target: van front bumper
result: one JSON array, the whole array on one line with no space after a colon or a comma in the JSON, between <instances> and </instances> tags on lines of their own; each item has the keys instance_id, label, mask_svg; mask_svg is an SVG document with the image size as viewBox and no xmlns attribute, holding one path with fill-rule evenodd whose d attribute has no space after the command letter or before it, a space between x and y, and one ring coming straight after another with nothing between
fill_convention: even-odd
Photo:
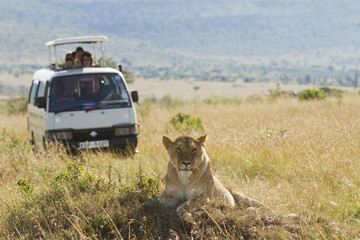
<instances>
[{"instance_id":1,"label":"van front bumper","mask_svg":"<svg viewBox=\"0 0 360 240\"><path fill-rule=\"evenodd\" d=\"M96 147L80 148L80 142L75 141L71 140L70 141L66 140L58 140L58 142L62 143L65 147L70 149L72 151L82 150L95 149L101 149L122 150L129 150L133 152L137 152L137 145L138 139L137 141L138 136L136 135L132 135L134 136L119 137L108 140L109 146L103 147ZM87 141L92 143L92 140Z\"/></svg>"},{"instance_id":2,"label":"van front bumper","mask_svg":"<svg viewBox=\"0 0 360 240\"><path fill-rule=\"evenodd\" d=\"M126 128L110 127L112 128L90 129L77 130L69 129L65 129L53 131L48 131L46 134L48 140L52 141L56 141L62 143L66 147L72 150L82 150L91 149L108 148L116 150L130 150L137 153L138 134L131 134L131 132L127 131ZM124 135L125 132L129 135Z\"/></svg>"}]
</instances>

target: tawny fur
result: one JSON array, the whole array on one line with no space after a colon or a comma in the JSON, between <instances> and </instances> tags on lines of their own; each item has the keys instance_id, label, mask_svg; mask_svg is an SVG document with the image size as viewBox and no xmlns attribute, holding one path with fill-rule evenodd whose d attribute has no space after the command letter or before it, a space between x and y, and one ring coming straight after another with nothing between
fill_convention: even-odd
<instances>
[{"instance_id":1,"label":"tawny fur","mask_svg":"<svg viewBox=\"0 0 360 240\"><path fill-rule=\"evenodd\" d=\"M190 221L192 212L196 209L200 208L209 201L221 201L225 204L231 206L238 204L244 207L262 207L261 203L224 185L214 176L210 160L205 150L205 146L207 139L206 135L196 139L188 136L180 137L173 141L163 135L162 142L167 150L170 158L167 168L165 190L159 199L167 208L176 207L177 214L184 219Z\"/></svg>"}]
</instances>

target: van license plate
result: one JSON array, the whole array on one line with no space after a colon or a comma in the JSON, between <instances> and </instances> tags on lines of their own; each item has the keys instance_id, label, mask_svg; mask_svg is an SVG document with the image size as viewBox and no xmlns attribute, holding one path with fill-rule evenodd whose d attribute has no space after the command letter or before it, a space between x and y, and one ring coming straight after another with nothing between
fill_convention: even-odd
<instances>
[{"instance_id":1,"label":"van license plate","mask_svg":"<svg viewBox=\"0 0 360 240\"><path fill-rule=\"evenodd\" d=\"M79 148L82 149L96 148L100 148L109 147L109 140L102 140L98 141L92 141L80 142L79 144Z\"/></svg>"}]
</instances>

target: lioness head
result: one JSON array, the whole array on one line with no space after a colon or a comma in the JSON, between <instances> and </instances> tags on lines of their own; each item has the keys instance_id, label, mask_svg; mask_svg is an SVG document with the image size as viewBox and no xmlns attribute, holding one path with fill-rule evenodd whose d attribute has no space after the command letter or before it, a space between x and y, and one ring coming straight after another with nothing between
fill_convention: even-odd
<instances>
[{"instance_id":1,"label":"lioness head","mask_svg":"<svg viewBox=\"0 0 360 240\"><path fill-rule=\"evenodd\" d=\"M205 144L207 139L207 135L195 139L189 136L180 137L173 141L164 135L162 139L163 144L167 150L170 157L170 163L180 171L191 171L197 168L201 161L203 152L205 151Z\"/></svg>"}]
</instances>

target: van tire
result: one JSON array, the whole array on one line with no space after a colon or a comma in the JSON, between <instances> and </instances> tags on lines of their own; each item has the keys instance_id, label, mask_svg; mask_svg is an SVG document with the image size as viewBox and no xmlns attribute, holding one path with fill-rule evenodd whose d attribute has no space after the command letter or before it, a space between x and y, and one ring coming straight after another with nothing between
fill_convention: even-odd
<instances>
[{"instance_id":1,"label":"van tire","mask_svg":"<svg viewBox=\"0 0 360 240\"><path fill-rule=\"evenodd\" d=\"M33 147L35 145L34 134L35 133L31 132L31 135L30 142Z\"/></svg>"},{"instance_id":2,"label":"van tire","mask_svg":"<svg viewBox=\"0 0 360 240\"><path fill-rule=\"evenodd\" d=\"M32 150L35 154L38 150L38 146L37 148L36 143L34 138L34 134L35 133L31 132L31 136L30 141L32 149Z\"/></svg>"},{"instance_id":3,"label":"van tire","mask_svg":"<svg viewBox=\"0 0 360 240\"><path fill-rule=\"evenodd\" d=\"M47 142L44 136L43 136L42 140L43 144L43 148L46 152L47 148Z\"/></svg>"}]
</instances>

